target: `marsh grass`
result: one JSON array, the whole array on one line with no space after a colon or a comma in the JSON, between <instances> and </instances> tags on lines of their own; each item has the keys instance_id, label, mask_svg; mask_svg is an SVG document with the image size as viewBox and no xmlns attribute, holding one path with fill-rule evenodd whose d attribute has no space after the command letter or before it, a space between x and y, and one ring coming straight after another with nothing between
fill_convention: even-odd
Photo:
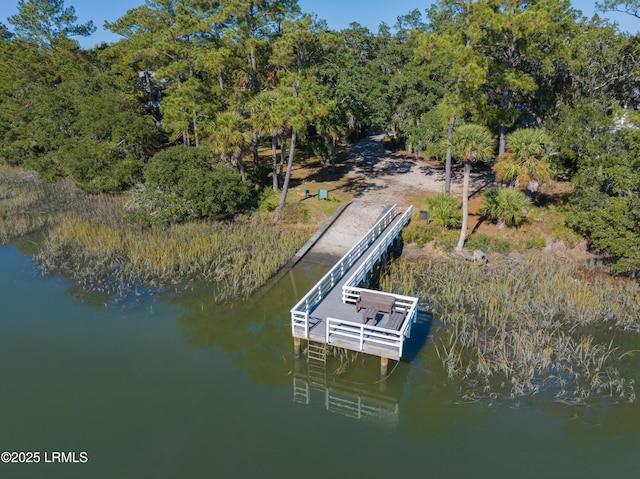
<instances>
[{"instance_id":1,"label":"marsh grass","mask_svg":"<svg viewBox=\"0 0 640 479\"><path fill-rule=\"evenodd\" d=\"M209 281L217 297L222 300L249 295L277 272L313 232L311 227L295 225L274 226L268 213L259 212L230 221L202 221L169 225L148 226L128 220L123 209L127 196L107 195L90 195L73 188L67 183L42 183L34 173L0 165L0 240L4 241L43 229L44 238L35 257L46 273L59 273L74 280L86 289L117 294L140 284L154 286L183 285L195 280Z\"/></svg>"},{"instance_id":2,"label":"marsh grass","mask_svg":"<svg viewBox=\"0 0 640 479\"><path fill-rule=\"evenodd\" d=\"M222 300L249 295L275 274L303 243L310 233L304 229L284 229L272 225L266 216L243 217L232 222L216 222L208 221L162 226L143 227L135 224L115 223L112 215L108 221L99 222L74 214L63 217L56 226L50 229L41 251L36 257L46 271L61 271L83 284L104 287L112 281L125 285L138 282L158 286L204 280L211 282L218 298ZM106 212L110 209L106 205L102 205Z\"/></svg>"},{"instance_id":3,"label":"marsh grass","mask_svg":"<svg viewBox=\"0 0 640 479\"><path fill-rule=\"evenodd\" d=\"M69 183L47 183L40 181L35 173L0 164L0 243L4 243L12 239L38 231L55 222L57 217L57 213L66 209L75 201L79 193L74 190Z\"/></svg>"},{"instance_id":4,"label":"marsh grass","mask_svg":"<svg viewBox=\"0 0 640 479\"><path fill-rule=\"evenodd\" d=\"M637 371L637 360L631 350L620 350L618 337L633 335L636 347L640 342L640 289L637 283L629 282L620 283L604 278L587 276L575 265L539 253L525 256L523 261L511 262L507 258L488 267L450 260L399 261L391 264L389 277L383 279L383 289L405 294L418 294L439 319L440 327L434 336L438 355L449 378L457 383L464 398L478 398L499 395L519 396L537 394L571 402L584 402L592 396L607 395L622 400L635 401L634 378L622 377L617 371L622 368Z\"/></svg>"}]
</instances>

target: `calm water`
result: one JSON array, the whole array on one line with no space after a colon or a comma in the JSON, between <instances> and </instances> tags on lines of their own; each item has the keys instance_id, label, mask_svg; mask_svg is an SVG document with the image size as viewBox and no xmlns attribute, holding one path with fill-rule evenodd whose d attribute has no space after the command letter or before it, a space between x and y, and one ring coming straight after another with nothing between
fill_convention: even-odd
<instances>
[{"instance_id":1,"label":"calm water","mask_svg":"<svg viewBox=\"0 0 640 479\"><path fill-rule=\"evenodd\" d=\"M9 246L0 249L0 451L39 451L40 464L0 464L0 478L316 478L339 477L372 478L404 477L571 478L636 477L640 468L640 406L600 404L587 408L566 406L532 399L496 404L462 404L445 378L428 339L413 361L399 363L386 383L379 382L379 359L359 356L339 376L333 373L342 364L336 360L327 366L327 389L305 391L309 380L305 363L294 360L288 310L325 271L323 266L302 265L245 303L215 305L208 291L183 291L156 295L144 294L121 300L83 293L69 282L40 276L31 259ZM87 463L65 464L48 462L56 451L86 453Z\"/></svg>"}]
</instances>

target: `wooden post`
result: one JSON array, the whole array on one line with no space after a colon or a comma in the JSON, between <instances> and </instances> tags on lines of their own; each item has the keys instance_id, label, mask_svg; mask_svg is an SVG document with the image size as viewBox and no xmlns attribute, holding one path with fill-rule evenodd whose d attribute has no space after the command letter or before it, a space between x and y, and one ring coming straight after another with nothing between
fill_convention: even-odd
<instances>
[{"instance_id":1,"label":"wooden post","mask_svg":"<svg viewBox=\"0 0 640 479\"><path fill-rule=\"evenodd\" d=\"M294 352L296 357L299 357L300 355L300 351L301 339L298 337L294 337Z\"/></svg>"},{"instance_id":2,"label":"wooden post","mask_svg":"<svg viewBox=\"0 0 640 479\"><path fill-rule=\"evenodd\" d=\"M388 369L388 365L389 359L385 357L381 357L381 364L380 373L382 377L386 377L387 375Z\"/></svg>"},{"instance_id":3,"label":"wooden post","mask_svg":"<svg viewBox=\"0 0 640 479\"><path fill-rule=\"evenodd\" d=\"M379 383L379 390L381 393L385 393L387 389L387 379L385 376Z\"/></svg>"}]
</instances>

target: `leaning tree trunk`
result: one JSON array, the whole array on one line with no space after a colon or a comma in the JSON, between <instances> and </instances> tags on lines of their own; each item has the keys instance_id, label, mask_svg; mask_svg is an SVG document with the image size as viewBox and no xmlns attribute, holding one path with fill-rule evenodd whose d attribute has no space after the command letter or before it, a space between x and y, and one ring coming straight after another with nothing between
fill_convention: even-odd
<instances>
[{"instance_id":1,"label":"leaning tree trunk","mask_svg":"<svg viewBox=\"0 0 640 479\"><path fill-rule=\"evenodd\" d=\"M499 130L499 148L498 155L504 154L506 149L506 145L507 125L501 124ZM505 110L508 108L510 100L510 92L508 86L502 86L502 106Z\"/></svg>"},{"instance_id":2,"label":"leaning tree trunk","mask_svg":"<svg viewBox=\"0 0 640 479\"><path fill-rule=\"evenodd\" d=\"M451 171L452 163L451 144L453 131L455 123L455 117L452 117L449 124L447 132L447 137L448 145L446 153L445 168L445 194L450 196L451 182Z\"/></svg>"},{"instance_id":3,"label":"leaning tree trunk","mask_svg":"<svg viewBox=\"0 0 640 479\"><path fill-rule=\"evenodd\" d=\"M283 133L283 138L281 148L281 156L279 168L279 176L282 177L286 154L287 143L287 139L285 135Z\"/></svg>"},{"instance_id":4,"label":"leaning tree trunk","mask_svg":"<svg viewBox=\"0 0 640 479\"><path fill-rule=\"evenodd\" d=\"M200 141L198 128L197 113L197 112L194 106L192 109L192 118L194 135L195 143L196 148L200 146Z\"/></svg>"},{"instance_id":5,"label":"leaning tree trunk","mask_svg":"<svg viewBox=\"0 0 640 479\"><path fill-rule=\"evenodd\" d=\"M274 223L278 223L280 219L283 207L285 203L289 185L292 168L297 137L297 133L295 129L293 129L292 132L290 150L288 162L287 169L284 181L280 201L275 211L274 219Z\"/></svg>"},{"instance_id":6,"label":"leaning tree trunk","mask_svg":"<svg viewBox=\"0 0 640 479\"><path fill-rule=\"evenodd\" d=\"M242 151L239 151L236 158L236 164L239 171L240 172L243 183L246 183L247 180L246 173L244 165L242 158Z\"/></svg>"},{"instance_id":7,"label":"leaning tree trunk","mask_svg":"<svg viewBox=\"0 0 640 479\"><path fill-rule=\"evenodd\" d=\"M279 183L278 184L277 157L277 135L272 134L272 175L273 191L276 192L278 191Z\"/></svg>"},{"instance_id":8,"label":"leaning tree trunk","mask_svg":"<svg viewBox=\"0 0 640 479\"><path fill-rule=\"evenodd\" d=\"M253 130L252 142L253 162L254 166L254 170L257 170L259 165L258 145L259 141L259 135L257 130Z\"/></svg>"},{"instance_id":9,"label":"leaning tree trunk","mask_svg":"<svg viewBox=\"0 0 640 479\"><path fill-rule=\"evenodd\" d=\"M331 171L335 173L335 165L337 153L337 138L334 136L332 139L331 163Z\"/></svg>"},{"instance_id":10,"label":"leaning tree trunk","mask_svg":"<svg viewBox=\"0 0 640 479\"><path fill-rule=\"evenodd\" d=\"M462 251L465 242L468 226L468 213L469 209L468 204L469 191L470 175L470 161L463 161L464 169L463 187L462 200L462 223L459 241L455 249L457 251Z\"/></svg>"},{"instance_id":11,"label":"leaning tree trunk","mask_svg":"<svg viewBox=\"0 0 640 479\"><path fill-rule=\"evenodd\" d=\"M223 75L223 70L219 68L218 74L218 78L220 90L221 91L220 96L220 101L221 111L224 112L227 110L226 102L224 93L225 89L225 87Z\"/></svg>"}]
</instances>

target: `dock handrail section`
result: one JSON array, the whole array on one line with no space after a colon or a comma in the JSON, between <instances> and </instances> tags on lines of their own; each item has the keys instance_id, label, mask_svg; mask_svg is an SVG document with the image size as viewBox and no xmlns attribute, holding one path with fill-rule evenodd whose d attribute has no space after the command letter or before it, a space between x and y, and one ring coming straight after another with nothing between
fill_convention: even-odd
<instances>
[{"instance_id":1,"label":"dock handrail section","mask_svg":"<svg viewBox=\"0 0 640 479\"><path fill-rule=\"evenodd\" d=\"M296 328L303 328L304 332L304 338L308 340L309 334L309 313L335 285L344 275L348 270L377 239L393 220L397 214L397 205L393 205L376 223L362 239L348 251L318 283L291 309L292 323L292 333L295 337L295 332Z\"/></svg>"},{"instance_id":2,"label":"dock handrail section","mask_svg":"<svg viewBox=\"0 0 640 479\"><path fill-rule=\"evenodd\" d=\"M343 303L355 303L361 289L356 286L364 281L366 273L372 270L374 266L383 255L387 252L389 247L400 234L405 225L408 223L411 217L413 207L409 206L400 219L385 235L382 241L372 250L367 258L357 270L352 275L346 282L343 287Z\"/></svg>"},{"instance_id":3,"label":"dock handrail section","mask_svg":"<svg viewBox=\"0 0 640 479\"><path fill-rule=\"evenodd\" d=\"M389 293L376 292L380 294L387 294L395 297L394 309L407 311L407 317L400 331L332 318L327 318L326 335L327 344L331 344L332 337L337 339L341 337L359 341L359 350L364 351L365 343L382 345L398 352L398 356L402 357L404 337L410 337L412 323L416 322L419 298ZM361 291L370 291L356 286L364 282L365 276L385 253L404 227L410 220L412 212L412 206L410 206L393 228L388 231L383 238L362 264L343 285L342 298L343 303L356 303Z\"/></svg>"},{"instance_id":4,"label":"dock handrail section","mask_svg":"<svg viewBox=\"0 0 640 479\"><path fill-rule=\"evenodd\" d=\"M398 306L407 307L407 318L400 330L391 329L334 318L327 318L326 327L326 342L330 345L341 338L358 341L359 345L358 351L365 351L365 346L373 344L379 346L383 346L396 353L398 357L402 357L404 340L405 337L410 337L411 328L417 317L418 299L399 295L395 295Z\"/></svg>"}]
</instances>

